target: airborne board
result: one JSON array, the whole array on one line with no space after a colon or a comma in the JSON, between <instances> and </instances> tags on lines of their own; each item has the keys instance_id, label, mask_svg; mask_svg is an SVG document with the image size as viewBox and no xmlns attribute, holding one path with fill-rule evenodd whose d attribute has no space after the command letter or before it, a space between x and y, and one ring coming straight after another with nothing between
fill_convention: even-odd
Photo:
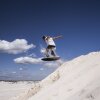
<instances>
[{"instance_id":1,"label":"airborne board","mask_svg":"<svg viewBox=\"0 0 100 100\"><path fill-rule=\"evenodd\" d=\"M59 60L61 58L59 57L46 57L41 59L44 61L52 61Z\"/></svg>"}]
</instances>

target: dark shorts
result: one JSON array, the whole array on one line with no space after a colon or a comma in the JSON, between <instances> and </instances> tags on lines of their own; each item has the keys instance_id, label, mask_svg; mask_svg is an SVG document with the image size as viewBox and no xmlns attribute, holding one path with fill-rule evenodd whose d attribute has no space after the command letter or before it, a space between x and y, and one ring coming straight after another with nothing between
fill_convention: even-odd
<instances>
[{"instance_id":1,"label":"dark shorts","mask_svg":"<svg viewBox=\"0 0 100 100\"><path fill-rule=\"evenodd\" d=\"M47 49L51 49L57 47L53 45L49 45L48 44Z\"/></svg>"}]
</instances>

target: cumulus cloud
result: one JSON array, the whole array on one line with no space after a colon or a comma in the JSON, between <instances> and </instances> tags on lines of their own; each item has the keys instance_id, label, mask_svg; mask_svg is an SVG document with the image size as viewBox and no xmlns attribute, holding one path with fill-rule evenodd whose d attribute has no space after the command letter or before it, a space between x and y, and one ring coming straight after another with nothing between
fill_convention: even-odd
<instances>
[{"instance_id":1,"label":"cumulus cloud","mask_svg":"<svg viewBox=\"0 0 100 100\"><path fill-rule=\"evenodd\" d=\"M21 57L14 59L14 62L18 64L41 64L47 67L58 67L59 65L59 63L57 62L44 62L40 59L42 58L36 58L30 57L26 56L28 57ZM39 69L42 70L44 69Z\"/></svg>"},{"instance_id":2,"label":"cumulus cloud","mask_svg":"<svg viewBox=\"0 0 100 100\"><path fill-rule=\"evenodd\" d=\"M23 39L17 39L11 42L9 42L5 40L0 40L0 52L3 52L11 54L16 54L20 53L25 52L30 49L35 47L36 46L32 44L28 44L27 40Z\"/></svg>"},{"instance_id":3,"label":"cumulus cloud","mask_svg":"<svg viewBox=\"0 0 100 100\"><path fill-rule=\"evenodd\" d=\"M60 65L60 63L58 62L45 62L40 59L42 58L38 58L28 57L21 57L14 59L14 62L18 64L41 64L45 66L46 67L59 67ZM43 70L43 68L39 69L42 70Z\"/></svg>"},{"instance_id":4,"label":"cumulus cloud","mask_svg":"<svg viewBox=\"0 0 100 100\"><path fill-rule=\"evenodd\" d=\"M14 59L15 64L16 63L23 64L37 64L42 63L42 62L41 58L37 58L27 57L21 57Z\"/></svg>"},{"instance_id":5,"label":"cumulus cloud","mask_svg":"<svg viewBox=\"0 0 100 100\"><path fill-rule=\"evenodd\" d=\"M42 58L36 58L30 57L26 56L28 57L21 57L14 59L14 62L18 64L41 64L45 66L46 67L58 67L62 64L58 61L54 62L45 62L40 59Z\"/></svg>"}]
</instances>

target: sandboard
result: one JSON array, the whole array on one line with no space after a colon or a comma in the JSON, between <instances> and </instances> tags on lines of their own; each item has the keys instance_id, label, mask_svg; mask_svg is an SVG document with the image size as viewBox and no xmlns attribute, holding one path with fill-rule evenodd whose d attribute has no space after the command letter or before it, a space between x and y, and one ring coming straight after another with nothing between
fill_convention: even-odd
<instances>
[{"instance_id":1,"label":"sandboard","mask_svg":"<svg viewBox=\"0 0 100 100\"><path fill-rule=\"evenodd\" d=\"M44 61L52 61L59 60L61 58L58 56L56 57L47 57L41 59Z\"/></svg>"}]
</instances>

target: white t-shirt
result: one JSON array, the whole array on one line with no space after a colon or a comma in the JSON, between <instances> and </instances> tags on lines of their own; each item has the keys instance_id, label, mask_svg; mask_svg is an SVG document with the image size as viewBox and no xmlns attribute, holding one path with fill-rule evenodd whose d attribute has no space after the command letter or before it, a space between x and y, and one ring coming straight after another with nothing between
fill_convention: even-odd
<instances>
[{"instance_id":1,"label":"white t-shirt","mask_svg":"<svg viewBox=\"0 0 100 100\"><path fill-rule=\"evenodd\" d=\"M46 41L47 45L51 45L56 46L54 42L53 38L49 37L51 38L46 39Z\"/></svg>"}]
</instances>

